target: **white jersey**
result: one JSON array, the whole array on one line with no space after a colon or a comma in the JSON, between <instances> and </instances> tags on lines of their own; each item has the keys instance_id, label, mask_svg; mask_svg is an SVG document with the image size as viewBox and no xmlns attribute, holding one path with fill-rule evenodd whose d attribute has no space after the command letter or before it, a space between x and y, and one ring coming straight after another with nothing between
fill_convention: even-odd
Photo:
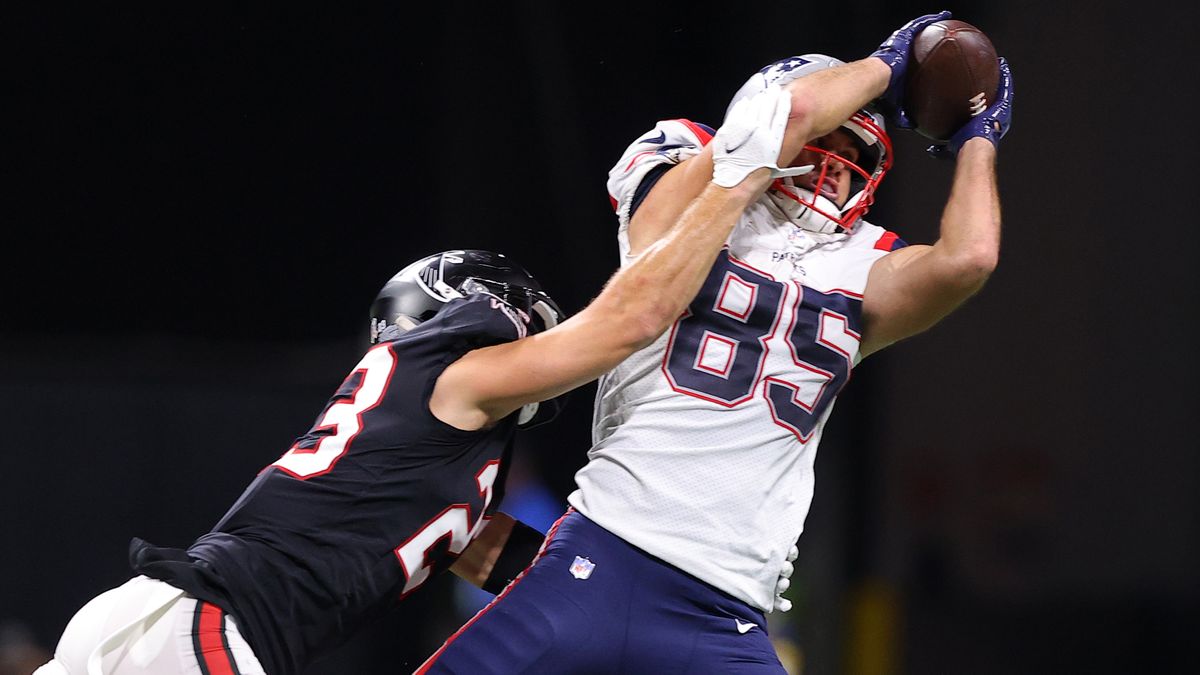
<instances>
[{"instance_id":1,"label":"white jersey","mask_svg":"<svg viewBox=\"0 0 1200 675\"><path fill-rule=\"evenodd\" d=\"M903 242L881 228L861 221L851 234L820 234L797 229L768 198L761 198L744 212L697 297L673 327L650 346L631 356L599 381L589 462L575 475L578 488L568 497L572 507L637 547L762 610L771 611L779 569L801 532L813 495L815 453L834 400L859 360L862 295L872 263ZM660 122L650 134L631 145L610 174L608 188L617 210L623 264L630 263L627 230L637 188L651 169L692 157L712 136L707 128L681 120Z\"/></svg>"}]
</instances>

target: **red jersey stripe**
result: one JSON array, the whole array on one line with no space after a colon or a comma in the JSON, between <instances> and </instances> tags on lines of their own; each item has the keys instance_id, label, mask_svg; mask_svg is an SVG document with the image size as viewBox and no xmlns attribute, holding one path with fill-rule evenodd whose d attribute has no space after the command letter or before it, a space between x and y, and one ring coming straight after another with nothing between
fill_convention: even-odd
<instances>
[{"instance_id":1,"label":"red jersey stripe","mask_svg":"<svg viewBox=\"0 0 1200 675\"><path fill-rule=\"evenodd\" d=\"M891 251L894 244L898 238L897 234L887 230L877 241L874 246L875 249L887 251Z\"/></svg>"}]
</instances>

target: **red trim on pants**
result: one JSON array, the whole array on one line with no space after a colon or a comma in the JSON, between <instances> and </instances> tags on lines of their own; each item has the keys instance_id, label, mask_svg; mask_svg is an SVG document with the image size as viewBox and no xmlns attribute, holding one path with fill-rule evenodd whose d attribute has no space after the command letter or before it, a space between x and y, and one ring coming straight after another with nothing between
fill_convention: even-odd
<instances>
[{"instance_id":1,"label":"red trim on pants","mask_svg":"<svg viewBox=\"0 0 1200 675\"><path fill-rule=\"evenodd\" d=\"M198 600L194 622L193 643L197 660L204 675L240 675L228 645L225 633L225 613L220 607Z\"/></svg>"}]
</instances>

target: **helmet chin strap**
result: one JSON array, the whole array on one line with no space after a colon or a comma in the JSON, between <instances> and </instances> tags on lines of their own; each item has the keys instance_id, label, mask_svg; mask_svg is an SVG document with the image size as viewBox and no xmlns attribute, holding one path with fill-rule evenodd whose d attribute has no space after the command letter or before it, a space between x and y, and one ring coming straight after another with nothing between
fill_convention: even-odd
<instances>
[{"instance_id":1,"label":"helmet chin strap","mask_svg":"<svg viewBox=\"0 0 1200 675\"><path fill-rule=\"evenodd\" d=\"M441 279L441 278L437 278L432 285L433 289L442 295L446 301L453 299L461 298L465 297L464 294L447 284Z\"/></svg>"},{"instance_id":2,"label":"helmet chin strap","mask_svg":"<svg viewBox=\"0 0 1200 675\"><path fill-rule=\"evenodd\" d=\"M533 305L532 309L542 320L546 330L550 329L557 325L559 318L552 308L544 301L539 300ZM537 402L523 405L519 412L518 421L518 426L525 425L535 418L539 410L540 403Z\"/></svg>"},{"instance_id":3,"label":"helmet chin strap","mask_svg":"<svg viewBox=\"0 0 1200 675\"><path fill-rule=\"evenodd\" d=\"M822 212L841 215L842 211L832 200L806 189L795 186L790 178L784 178L767 191L767 195L794 225L807 231L830 234L849 230Z\"/></svg>"},{"instance_id":4,"label":"helmet chin strap","mask_svg":"<svg viewBox=\"0 0 1200 675\"><path fill-rule=\"evenodd\" d=\"M555 327L560 319L557 314L545 301L539 300L533 304L532 309L541 319L546 330Z\"/></svg>"}]
</instances>

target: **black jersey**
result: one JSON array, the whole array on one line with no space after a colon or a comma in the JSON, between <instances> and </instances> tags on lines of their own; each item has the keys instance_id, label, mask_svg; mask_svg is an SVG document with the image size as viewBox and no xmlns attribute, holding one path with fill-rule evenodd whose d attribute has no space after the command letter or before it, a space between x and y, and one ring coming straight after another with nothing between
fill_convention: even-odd
<instances>
[{"instance_id":1,"label":"black jersey","mask_svg":"<svg viewBox=\"0 0 1200 675\"><path fill-rule=\"evenodd\" d=\"M136 539L131 555L135 571L166 581L230 611L268 673L282 675L298 672L311 658L345 641L359 625L392 607L431 576L446 569L484 525L482 516L495 510L501 498L504 475L517 422L514 414L489 429L460 431L433 417L428 405L435 382L446 367L470 350L516 339L524 330L508 308L484 295L447 303L438 315L396 339L371 348L328 402L312 429L276 462L263 470L211 532L201 537L186 552L154 548Z\"/></svg>"}]
</instances>

